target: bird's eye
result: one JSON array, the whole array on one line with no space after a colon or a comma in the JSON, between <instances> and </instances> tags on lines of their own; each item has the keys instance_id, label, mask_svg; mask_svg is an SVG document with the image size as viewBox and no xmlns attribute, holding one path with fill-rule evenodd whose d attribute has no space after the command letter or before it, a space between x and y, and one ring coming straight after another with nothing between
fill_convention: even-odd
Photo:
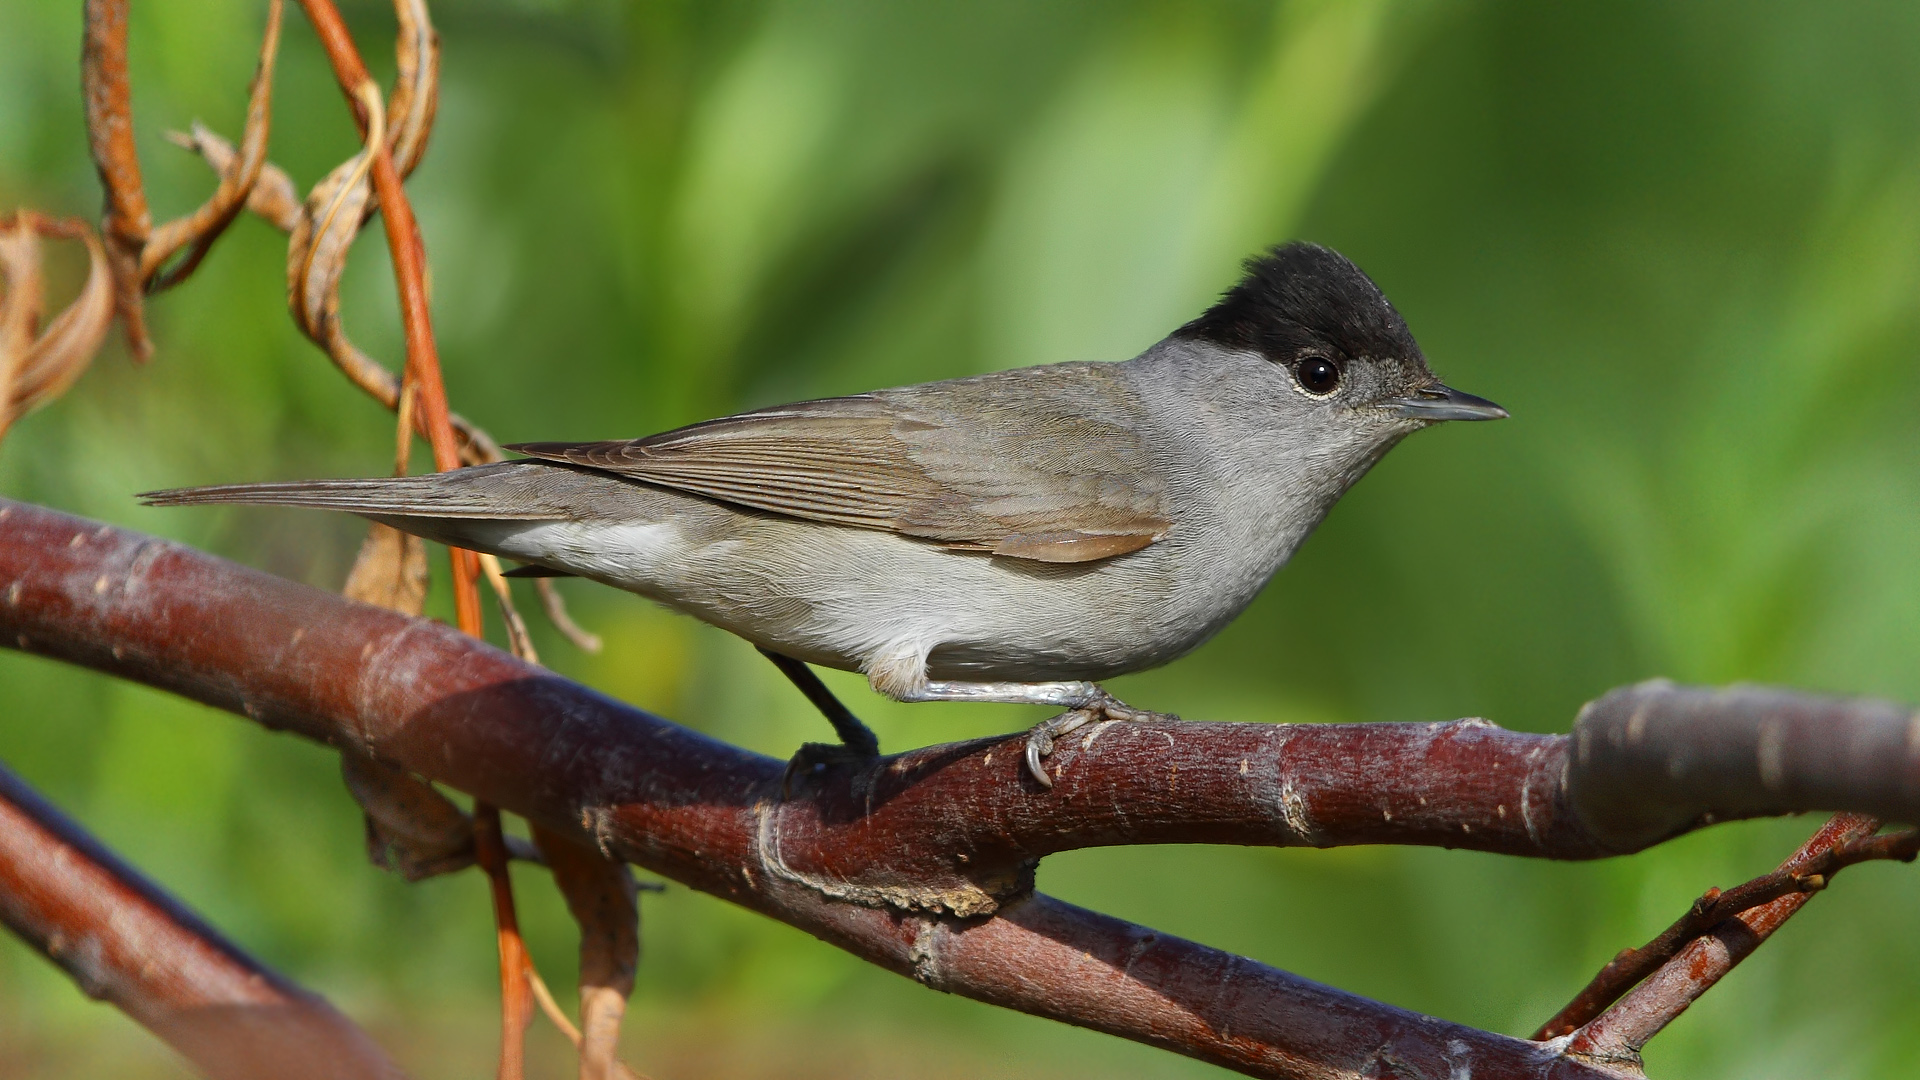
<instances>
[{"instance_id":1,"label":"bird's eye","mask_svg":"<svg viewBox=\"0 0 1920 1080\"><path fill-rule=\"evenodd\" d=\"M1298 383L1303 390L1314 396L1325 396L1332 393L1338 386L1341 373L1339 367L1332 361L1322 356L1307 356L1298 361L1294 372Z\"/></svg>"}]
</instances>

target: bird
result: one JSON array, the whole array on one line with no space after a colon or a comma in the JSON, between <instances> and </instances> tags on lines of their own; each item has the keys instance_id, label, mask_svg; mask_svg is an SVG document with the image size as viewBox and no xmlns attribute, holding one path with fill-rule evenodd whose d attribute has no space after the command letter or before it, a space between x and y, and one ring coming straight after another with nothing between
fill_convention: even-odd
<instances>
[{"instance_id":1,"label":"bird","mask_svg":"<svg viewBox=\"0 0 1920 1080\"><path fill-rule=\"evenodd\" d=\"M1444 385L1381 288L1347 257L1320 245L1292 241L1247 259L1240 279L1204 312L1128 361L1057 363L757 409L629 441L515 443L521 459L421 475L220 485L144 493L147 505L262 504L346 511L425 538L518 561L518 576L579 576L634 592L742 637L767 654L832 721L847 755L873 758L879 742L820 682L808 664L863 673L874 691L898 701L1019 702L1065 710L1029 731L1024 763L1043 788L1055 739L1090 722L1160 716L1122 704L1100 682L1167 663L1199 647L1245 609L1352 485L1405 436L1439 422L1505 418L1498 404Z\"/></svg>"}]
</instances>

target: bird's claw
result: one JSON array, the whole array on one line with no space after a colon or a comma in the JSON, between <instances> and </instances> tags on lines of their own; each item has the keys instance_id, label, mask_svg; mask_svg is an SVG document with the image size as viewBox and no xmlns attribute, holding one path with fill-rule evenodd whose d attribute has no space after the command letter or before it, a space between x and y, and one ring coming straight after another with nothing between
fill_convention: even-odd
<instances>
[{"instance_id":1,"label":"bird's claw","mask_svg":"<svg viewBox=\"0 0 1920 1080\"><path fill-rule=\"evenodd\" d=\"M1101 690L1098 695L1073 710L1059 714L1037 725L1029 732L1025 749L1025 762L1030 775L1045 788L1053 788L1054 781L1044 768L1044 759L1053 753L1056 740L1090 723L1101 720L1130 721L1173 719L1170 715L1137 710Z\"/></svg>"}]
</instances>

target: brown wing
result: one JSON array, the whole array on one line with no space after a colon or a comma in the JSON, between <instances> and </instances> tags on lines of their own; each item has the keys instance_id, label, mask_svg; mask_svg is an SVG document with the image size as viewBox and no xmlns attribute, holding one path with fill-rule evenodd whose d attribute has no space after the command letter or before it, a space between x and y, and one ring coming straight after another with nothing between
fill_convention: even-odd
<instances>
[{"instance_id":1,"label":"brown wing","mask_svg":"<svg viewBox=\"0 0 1920 1080\"><path fill-rule=\"evenodd\" d=\"M892 531L961 548L1044 562L1087 562L1139 550L1170 528L1164 475L1139 438L1143 426L1138 403L1110 364L1066 364L769 408L626 442L520 444L510 448L530 456L591 467L734 504L825 523Z\"/></svg>"}]
</instances>

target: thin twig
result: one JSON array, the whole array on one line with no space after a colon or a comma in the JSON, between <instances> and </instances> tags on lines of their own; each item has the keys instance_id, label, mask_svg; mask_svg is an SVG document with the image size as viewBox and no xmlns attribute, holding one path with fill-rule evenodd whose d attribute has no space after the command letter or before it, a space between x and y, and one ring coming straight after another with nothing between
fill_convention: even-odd
<instances>
[{"instance_id":1,"label":"thin twig","mask_svg":"<svg viewBox=\"0 0 1920 1080\"><path fill-rule=\"evenodd\" d=\"M219 237L245 207L265 164L271 112L271 87L284 9L282 0L269 0L267 22L249 95L248 109L238 153L221 175L216 191L195 211L154 228L140 254L140 276L149 294L166 290L191 275ZM162 272L164 264L185 247L187 254Z\"/></svg>"},{"instance_id":2,"label":"thin twig","mask_svg":"<svg viewBox=\"0 0 1920 1080\"><path fill-rule=\"evenodd\" d=\"M1788 892L1719 922L1707 933L1692 939L1605 1012L1573 1033L1566 1043L1567 1052L1592 1061L1637 1067L1642 1046L1741 962L1812 898L1814 889ZM1871 838L1881 825L1878 819L1866 815L1841 813L1829 821L1779 868L1783 873L1813 875L1812 868L1825 866L1830 874L1829 852ZM1866 844L1859 852L1881 851L1895 845Z\"/></svg>"},{"instance_id":3,"label":"thin twig","mask_svg":"<svg viewBox=\"0 0 1920 1080\"><path fill-rule=\"evenodd\" d=\"M524 1075L525 1034L530 1022L533 1004L527 973L532 965L519 931L499 810L490 804L476 803L474 811L474 831L477 862L488 878L495 916L502 995L502 1033L498 1080L521 1080Z\"/></svg>"},{"instance_id":4,"label":"thin twig","mask_svg":"<svg viewBox=\"0 0 1920 1080\"><path fill-rule=\"evenodd\" d=\"M290 232L297 224L301 201L296 185L280 167L269 161L264 163L246 200L247 209L283 232ZM188 132L168 131L165 136L175 145L195 153L218 174L225 175L236 159L237 151L230 142L196 120Z\"/></svg>"},{"instance_id":5,"label":"thin twig","mask_svg":"<svg viewBox=\"0 0 1920 1080\"><path fill-rule=\"evenodd\" d=\"M506 579L499 559L491 554L481 553L479 559L481 569L496 597L509 642L510 652L529 663L539 663L539 659L525 622L514 605L510 582Z\"/></svg>"},{"instance_id":6,"label":"thin twig","mask_svg":"<svg viewBox=\"0 0 1920 1080\"><path fill-rule=\"evenodd\" d=\"M555 1026L579 1050L582 1045L582 1034L562 1009L546 984L535 969L529 967L527 974L535 999L542 1011ZM614 1075L622 1080L647 1080L646 1075L637 1073L623 1062L616 1061L612 1064Z\"/></svg>"},{"instance_id":7,"label":"thin twig","mask_svg":"<svg viewBox=\"0 0 1920 1080\"><path fill-rule=\"evenodd\" d=\"M602 638L582 628L572 620L562 597L550 578L536 578L534 584L545 614L554 627L577 647L590 654L598 653L603 646Z\"/></svg>"},{"instance_id":8,"label":"thin twig","mask_svg":"<svg viewBox=\"0 0 1920 1080\"><path fill-rule=\"evenodd\" d=\"M198 209L155 228L152 223L134 140L127 61L127 0L87 0L82 73L90 147L105 193L106 213L101 227L114 280L115 308L125 326L131 351L139 361L149 358L153 346L145 323L144 294L168 289L190 275L234 218L249 204L251 193L265 166L271 109L271 86L282 21L282 0L269 0L267 22L251 87L241 146L219 168L220 178L215 191Z\"/></svg>"},{"instance_id":9,"label":"thin twig","mask_svg":"<svg viewBox=\"0 0 1920 1080\"><path fill-rule=\"evenodd\" d=\"M1791 894L1808 894L1824 889L1839 870L1856 863L1874 860L1913 861L1920 848L1920 831L1909 830L1846 840L1824 850L1812 841L1780 868L1728 890L1710 889L1668 928L1641 948L1621 950L1566 1007L1535 1031L1534 1039L1549 1039L1569 1034L1592 1020L1634 986L1671 960L1684 947L1733 917Z\"/></svg>"},{"instance_id":10,"label":"thin twig","mask_svg":"<svg viewBox=\"0 0 1920 1080\"><path fill-rule=\"evenodd\" d=\"M105 193L105 214L101 229L113 273L116 311L122 319L131 352L138 361L149 358L153 347L145 324L140 259L152 227L134 139L127 60L127 0L86 0L82 77L90 149Z\"/></svg>"}]
</instances>

